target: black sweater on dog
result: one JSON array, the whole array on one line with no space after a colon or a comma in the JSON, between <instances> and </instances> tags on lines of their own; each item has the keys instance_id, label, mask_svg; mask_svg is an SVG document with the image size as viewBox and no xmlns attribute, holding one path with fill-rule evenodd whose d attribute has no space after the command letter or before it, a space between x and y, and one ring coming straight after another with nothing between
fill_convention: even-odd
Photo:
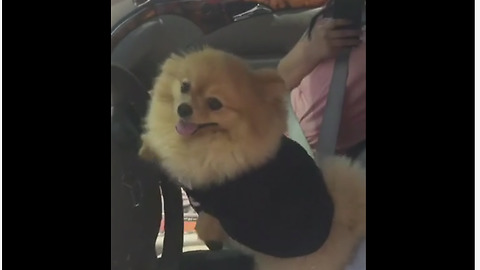
<instances>
[{"instance_id":1,"label":"black sweater on dog","mask_svg":"<svg viewBox=\"0 0 480 270\"><path fill-rule=\"evenodd\" d=\"M212 186L207 189L185 189L186 193L200 205L194 208L198 211L203 211L217 218L229 236L238 242L254 250L271 256L285 258L307 255L319 249L327 239L330 231L334 209L332 200L329 194L321 172L314 161L300 145L287 137L283 137L280 148L275 158L263 166L216 186Z\"/></svg>"}]
</instances>

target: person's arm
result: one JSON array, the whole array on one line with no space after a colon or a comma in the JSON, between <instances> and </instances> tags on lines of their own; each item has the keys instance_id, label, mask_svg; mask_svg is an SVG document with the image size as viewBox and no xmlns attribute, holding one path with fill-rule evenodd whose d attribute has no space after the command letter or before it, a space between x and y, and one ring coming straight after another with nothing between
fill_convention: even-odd
<instances>
[{"instance_id":1,"label":"person's arm","mask_svg":"<svg viewBox=\"0 0 480 270\"><path fill-rule=\"evenodd\" d=\"M291 90L300 84L301 80L308 74L313 70L316 65L316 61L313 59L308 59L306 51L308 50L308 40L302 37L284 58L281 59L278 65L277 69L280 75L283 79L288 90Z\"/></svg>"},{"instance_id":2,"label":"person's arm","mask_svg":"<svg viewBox=\"0 0 480 270\"><path fill-rule=\"evenodd\" d=\"M312 30L310 40L305 34L288 53L285 57L281 59L277 68L280 75L283 79L288 89L291 90L298 86L303 78L307 75L322 61L336 56L342 49L358 45L361 31L357 30L341 30L336 28L349 25L348 21L340 19L324 19L317 22Z\"/></svg>"}]
</instances>

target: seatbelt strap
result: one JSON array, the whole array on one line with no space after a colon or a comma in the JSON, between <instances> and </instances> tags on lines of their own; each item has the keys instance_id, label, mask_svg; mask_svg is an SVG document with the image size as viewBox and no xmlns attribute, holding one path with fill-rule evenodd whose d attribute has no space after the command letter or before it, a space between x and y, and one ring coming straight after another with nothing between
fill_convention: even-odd
<instances>
[{"instance_id":1,"label":"seatbelt strap","mask_svg":"<svg viewBox=\"0 0 480 270\"><path fill-rule=\"evenodd\" d=\"M336 60L328 95L327 103L324 112L322 124L320 128L319 138L316 147L315 158L318 162L323 157L329 156L335 154L337 139L342 116L344 97L348 74L350 50L347 50L339 55Z\"/></svg>"},{"instance_id":2,"label":"seatbelt strap","mask_svg":"<svg viewBox=\"0 0 480 270\"><path fill-rule=\"evenodd\" d=\"M336 60L326 106L324 112L322 124L320 130L319 137L315 153L315 159L317 163L323 158L330 156L335 154L340 124L342 117L344 98L349 67L349 61L351 49L348 49L338 55ZM345 0L342 2L336 0L335 6L339 12L346 13L345 17L352 20L360 29L364 6L364 0L359 3L352 2L360 0ZM341 14L334 14L335 18L343 17ZM350 7L350 11L346 9Z\"/></svg>"}]
</instances>

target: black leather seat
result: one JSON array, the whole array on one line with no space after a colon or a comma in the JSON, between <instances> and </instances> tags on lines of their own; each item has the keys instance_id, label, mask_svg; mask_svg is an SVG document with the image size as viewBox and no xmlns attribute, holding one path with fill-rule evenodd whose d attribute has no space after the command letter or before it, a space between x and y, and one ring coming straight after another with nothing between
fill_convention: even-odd
<instances>
[{"instance_id":1,"label":"black leather seat","mask_svg":"<svg viewBox=\"0 0 480 270\"><path fill-rule=\"evenodd\" d=\"M236 251L230 250L220 250L216 251L192 251L183 253L182 259L180 263L180 270L252 270L254 266L254 263L252 258Z\"/></svg>"},{"instance_id":2,"label":"black leather seat","mask_svg":"<svg viewBox=\"0 0 480 270\"><path fill-rule=\"evenodd\" d=\"M113 110L111 120L111 269L120 270L127 269L150 270L157 269L157 259L155 251L155 241L159 231L159 226L162 216L162 207L158 182L161 175L147 164L139 159L137 154L140 144L140 117L144 112L145 107L135 103L142 96L140 91L145 91L128 72L112 66L112 77L123 79L112 80L112 104ZM130 91L138 91L139 95L135 98L131 97Z\"/></svg>"},{"instance_id":3,"label":"black leather seat","mask_svg":"<svg viewBox=\"0 0 480 270\"><path fill-rule=\"evenodd\" d=\"M146 111L147 103L149 96L146 89L132 73L119 66L112 65L111 71L112 103L111 139L111 270L122 270L132 269L137 270L249 270L254 269L251 258L234 251L227 250L213 251L197 251L182 253L183 241L183 203L180 188L170 182L156 164L150 164L139 159L138 152L140 146L141 120ZM164 247L161 259L156 259L155 244L159 231L162 214L162 203L160 189L163 197L165 217L165 232Z\"/></svg>"}]
</instances>

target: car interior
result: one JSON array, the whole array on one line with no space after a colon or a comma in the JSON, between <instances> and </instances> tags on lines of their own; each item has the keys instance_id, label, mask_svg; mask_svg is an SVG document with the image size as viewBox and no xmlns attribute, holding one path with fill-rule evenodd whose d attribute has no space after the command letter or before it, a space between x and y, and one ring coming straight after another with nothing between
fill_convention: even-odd
<instances>
[{"instance_id":1,"label":"car interior","mask_svg":"<svg viewBox=\"0 0 480 270\"><path fill-rule=\"evenodd\" d=\"M168 180L167 176L155 166L139 159L137 154L140 144L141 125L149 97L148 93L159 70L159 66L171 53L186 51L206 45L238 55L250 63L253 68L276 67L281 58L291 49L308 27L311 20L323 7L319 6L275 10L264 4L248 1L235 0L231 1L169 1L151 0L129 3L134 8L113 22L111 34L111 90L112 102L111 139L111 269L130 269L139 270L150 269L173 270L181 269L210 270L245 270L254 268L252 258L232 250L224 249L191 251L183 252L183 210L181 189ZM165 234L161 255L156 254L155 244L162 218L165 223ZM365 147L356 150L365 163Z\"/></svg>"}]
</instances>

